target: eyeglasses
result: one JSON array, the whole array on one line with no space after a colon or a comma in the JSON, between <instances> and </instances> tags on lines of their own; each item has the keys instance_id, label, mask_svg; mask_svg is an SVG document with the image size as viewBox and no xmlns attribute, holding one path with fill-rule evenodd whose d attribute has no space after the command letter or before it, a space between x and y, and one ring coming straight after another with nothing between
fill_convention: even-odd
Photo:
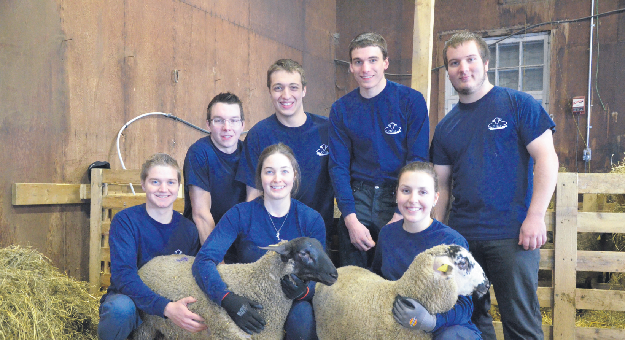
<instances>
[{"instance_id":1,"label":"eyeglasses","mask_svg":"<svg viewBox=\"0 0 626 341\"><path fill-rule=\"evenodd\" d=\"M215 126L221 126L225 125L225 122L229 122L231 126L237 126L241 124L243 120L238 118L225 119L221 118L214 118L210 120Z\"/></svg>"}]
</instances>

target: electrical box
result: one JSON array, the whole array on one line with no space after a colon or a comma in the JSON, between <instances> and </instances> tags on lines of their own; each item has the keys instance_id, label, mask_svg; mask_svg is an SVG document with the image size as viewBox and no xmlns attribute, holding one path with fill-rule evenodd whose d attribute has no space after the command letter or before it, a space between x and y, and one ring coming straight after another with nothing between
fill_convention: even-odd
<instances>
[{"instance_id":1,"label":"electrical box","mask_svg":"<svg viewBox=\"0 0 626 341\"><path fill-rule=\"evenodd\" d=\"M578 97L573 97L572 108L573 114L578 114L582 115L585 114L585 96L576 96Z\"/></svg>"}]
</instances>

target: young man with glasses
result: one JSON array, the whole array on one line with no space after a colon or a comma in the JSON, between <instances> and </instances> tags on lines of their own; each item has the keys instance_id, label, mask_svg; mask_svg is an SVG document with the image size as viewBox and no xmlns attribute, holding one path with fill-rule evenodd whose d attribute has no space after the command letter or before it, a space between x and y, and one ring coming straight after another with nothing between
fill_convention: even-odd
<instances>
[{"instance_id":1,"label":"young man with glasses","mask_svg":"<svg viewBox=\"0 0 626 341\"><path fill-rule=\"evenodd\" d=\"M245 185L234 180L240 159L242 143L239 139L244 127L244 114L241 100L234 94L227 92L219 94L212 99L207 108L207 126L211 134L196 141L189 149L185 158L183 172L185 201L184 216L194 221L198 229L201 244L204 242L224 213L238 203L245 201Z\"/></svg>"}]
</instances>

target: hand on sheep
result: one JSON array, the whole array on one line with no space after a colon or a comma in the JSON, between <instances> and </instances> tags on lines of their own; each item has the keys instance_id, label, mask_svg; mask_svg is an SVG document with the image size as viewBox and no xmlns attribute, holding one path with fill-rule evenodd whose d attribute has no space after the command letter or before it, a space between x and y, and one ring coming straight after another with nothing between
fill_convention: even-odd
<instances>
[{"instance_id":1,"label":"hand on sheep","mask_svg":"<svg viewBox=\"0 0 626 341\"><path fill-rule=\"evenodd\" d=\"M171 302L167 304L164 310L164 316L170 319L176 325L190 332L195 333L207 329L207 326L203 323L204 319L200 316L190 311L186 306L190 303L196 302L196 299L190 296L175 302Z\"/></svg>"},{"instance_id":2,"label":"hand on sheep","mask_svg":"<svg viewBox=\"0 0 626 341\"><path fill-rule=\"evenodd\" d=\"M222 300L221 305L238 327L248 334L259 333L264 329L266 322L256 310L257 309L263 309L262 305L245 297L229 292Z\"/></svg>"},{"instance_id":3,"label":"hand on sheep","mask_svg":"<svg viewBox=\"0 0 626 341\"><path fill-rule=\"evenodd\" d=\"M397 295L395 299L393 308L392 310L394 318L398 323L404 327L415 330L422 330L430 333L436 326L436 316L429 313L420 303L413 299Z\"/></svg>"},{"instance_id":4,"label":"hand on sheep","mask_svg":"<svg viewBox=\"0 0 626 341\"><path fill-rule=\"evenodd\" d=\"M366 251L372 248L376 244L372 238L370 233L367 227L362 224L357 218L355 213L352 213L345 217L344 221L349 233L351 242L358 250L362 251Z\"/></svg>"},{"instance_id":5,"label":"hand on sheep","mask_svg":"<svg viewBox=\"0 0 626 341\"><path fill-rule=\"evenodd\" d=\"M544 215L539 215L528 212L528 213L520 229L519 240L518 245L522 245L525 250L534 250L539 248L545 244L547 240L547 235Z\"/></svg>"},{"instance_id":6,"label":"hand on sheep","mask_svg":"<svg viewBox=\"0 0 626 341\"><path fill-rule=\"evenodd\" d=\"M294 274L292 274L283 276L281 279L281 286L284 293L287 298L291 300L300 299L307 295L308 291L308 281L305 282L300 279ZM291 281L289 278L290 275Z\"/></svg>"}]
</instances>

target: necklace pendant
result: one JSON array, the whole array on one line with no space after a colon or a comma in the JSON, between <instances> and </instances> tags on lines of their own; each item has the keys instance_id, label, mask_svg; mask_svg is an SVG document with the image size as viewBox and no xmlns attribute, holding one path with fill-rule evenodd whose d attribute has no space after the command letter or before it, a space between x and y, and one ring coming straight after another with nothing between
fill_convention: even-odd
<instances>
[{"instance_id":1,"label":"necklace pendant","mask_svg":"<svg viewBox=\"0 0 626 341\"><path fill-rule=\"evenodd\" d=\"M280 232L278 231L276 235L277 240L280 241Z\"/></svg>"}]
</instances>

